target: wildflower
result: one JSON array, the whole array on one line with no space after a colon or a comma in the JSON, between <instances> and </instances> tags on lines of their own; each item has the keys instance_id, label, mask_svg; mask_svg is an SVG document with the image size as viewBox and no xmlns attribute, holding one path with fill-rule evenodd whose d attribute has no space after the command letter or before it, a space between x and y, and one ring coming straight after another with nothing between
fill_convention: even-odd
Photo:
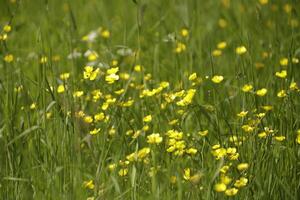
<instances>
[{"instance_id":1,"label":"wildflower","mask_svg":"<svg viewBox=\"0 0 300 200\"><path fill-rule=\"evenodd\" d=\"M142 66L140 65L135 65L134 67L134 71L139 72L143 71L142 70Z\"/></svg>"},{"instance_id":2,"label":"wildflower","mask_svg":"<svg viewBox=\"0 0 300 200\"><path fill-rule=\"evenodd\" d=\"M299 63L299 59L294 57L292 59L292 63L297 64Z\"/></svg>"},{"instance_id":3,"label":"wildflower","mask_svg":"<svg viewBox=\"0 0 300 200\"><path fill-rule=\"evenodd\" d=\"M227 186L223 183L217 183L216 185L215 183L214 190L217 192L224 192L226 190Z\"/></svg>"},{"instance_id":4,"label":"wildflower","mask_svg":"<svg viewBox=\"0 0 300 200\"><path fill-rule=\"evenodd\" d=\"M76 98L83 96L84 92L82 91L76 91L73 93L73 97L78 97Z\"/></svg>"},{"instance_id":5,"label":"wildflower","mask_svg":"<svg viewBox=\"0 0 300 200\"><path fill-rule=\"evenodd\" d=\"M288 65L289 61L288 58L283 58L281 59L280 60L280 65L284 67Z\"/></svg>"},{"instance_id":6,"label":"wildflower","mask_svg":"<svg viewBox=\"0 0 300 200\"><path fill-rule=\"evenodd\" d=\"M249 164L247 163L240 163L237 167L237 168L239 171L243 171L249 168Z\"/></svg>"},{"instance_id":7,"label":"wildflower","mask_svg":"<svg viewBox=\"0 0 300 200\"><path fill-rule=\"evenodd\" d=\"M213 81L211 82L217 83L217 84L223 81L224 77L220 75L217 75L213 76L211 80Z\"/></svg>"},{"instance_id":8,"label":"wildflower","mask_svg":"<svg viewBox=\"0 0 300 200\"><path fill-rule=\"evenodd\" d=\"M173 184L175 184L177 180L177 177L175 176L171 176L170 178L170 182Z\"/></svg>"},{"instance_id":9,"label":"wildflower","mask_svg":"<svg viewBox=\"0 0 300 200\"><path fill-rule=\"evenodd\" d=\"M182 29L181 29L180 33L182 37L188 37L189 33L188 29L184 28Z\"/></svg>"},{"instance_id":10,"label":"wildflower","mask_svg":"<svg viewBox=\"0 0 300 200\"><path fill-rule=\"evenodd\" d=\"M250 84L246 84L242 87L242 91L245 92L250 92L253 88L254 87Z\"/></svg>"},{"instance_id":11,"label":"wildflower","mask_svg":"<svg viewBox=\"0 0 300 200\"><path fill-rule=\"evenodd\" d=\"M263 131L259 133L258 136L260 138L266 138L267 137L267 133L264 131Z\"/></svg>"},{"instance_id":12,"label":"wildflower","mask_svg":"<svg viewBox=\"0 0 300 200\"><path fill-rule=\"evenodd\" d=\"M84 187L89 189L93 190L95 186L93 182L93 180L89 180L91 181L84 181Z\"/></svg>"},{"instance_id":13,"label":"wildflower","mask_svg":"<svg viewBox=\"0 0 300 200\"><path fill-rule=\"evenodd\" d=\"M249 111L241 111L241 112L237 114L237 116L242 118L246 116L248 112Z\"/></svg>"},{"instance_id":14,"label":"wildflower","mask_svg":"<svg viewBox=\"0 0 300 200\"><path fill-rule=\"evenodd\" d=\"M7 33L9 33L12 29L10 25L6 25L3 27L3 31Z\"/></svg>"},{"instance_id":15,"label":"wildflower","mask_svg":"<svg viewBox=\"0 0 300 200\"><path fill-rule=\"evenodd\" d=\"M277 95L279 98L282 98L287 96L286 91L284 90L282 90L278 92Z\"/></svg>"},{"instance_id":16,"label":"wildflower","mask_svg":"<svg viewBox=\"0 0 300 200\"><path fill-rule=\"evenodd\" d=\"M222 55L222 51L218 49L216 49L212 51L212 54L214 57L218 57Z\"/></svg>"},{"instance_id":17,"label":"wildflower","mask_svg":"<svg viewBox=\"0 0 300 200\"><path fill-rule=\"evenodd\" d=\"M113 164L109 164L108 167L109 171L111 171L111 172L115 170L117 166L114 162Z\"/></svg>"},{"instance_id":18,"label":"wildflower","mask_svg":"<svg viewBox=\"0 0 300 200\"><path fill-rule=\"evenodd\" d=\"M261 107L266 111L271 111L273 108L273 106L267 105Z\"/></svg>"},{"instance_id":19,"label":"wildflower","mask_svg":"<svg viewBox=\"0 0 300 200\"><path fill-rule=\"evenodd\" d=\"M275 136L275 140L279 141L280 142L286 139L286 137L281 135L277 136Z\"/></svg>"},{"instance_id":20,"label":"wildflower","mask_svg":"<svg viewBox=\"0 0 300 200\"><path fill-rule=\"evenodd\" d=\"M157 144L161 143L163 139L160 135L159 133L154 133L148 136L147 137L147 143L152 144Z\"/></svg>"},{"instance_id":21,"label":"wildflower","mask_svg":"<svg viewBox=\"0 0 300 200\"><path fill-rule=\"evenodd\" d=\"M94 129L89 132L91 135L95 135L99 133L101 129L99 127L98 129L96 128Z\"/></svg>"},{"instance_id":22,"label":"wildflower","mask_svg":"<svg viewBox=\"0 0 300 200\"><path fill-rule=\"evenodd\" d=\"M112 84L116 81L119 80L119 76L115 74L110 74L105 77L105 81L109 83L107 84Z\"/></svg>"},{"instance_id":23,"label":"wildflower","mask_svg":"<svg viewBox=\"0 0 300 200\"><path fill-rule=\"evenodd\" d=\"M197 79L197 74L196 73L192 73L189 77L189 80L192 81L196 79Z\"/></svg>"},{"instance_id":24,"label":"wildflower","mask_svg":"<svg viewBox=\"0 0 300 200\"><path fill-rule=\"evenodd\" d=\"M94 117L95 121L101 121L105 119L105 114L103 112L96 114Z\"/></svg>"},{"instance_id":25,"label":"wildflower","mask_svg":"<svg viewBox=\"0 0 300 200\"><path fill-rule=\"evenodd\" d=\"M229 188L231 189L227 189L225 192L225 195L229 196L233 196L237 194L238 193L238 189L236 188Z\"/></svg>"},{"instance_id":26,"label":"wildflower","mask_svg":"<svg viewBox=\"0 0 300 200\"><path fill-rule=\"evenodd\" d=\"M179 106L186 106L190 104L191 104L193 98L196 92L196 90L194 89L189 89L187 92L187 93L182 100L178 101L176 104Z\"/></svg>"},{"instance_id":27,"label":"wildflower","mask_svg":"<svg viewBox=\"0 0 300 200\"><path fill-rule=\"evenodd\" d=\"M110 36L110 34L109 30L105 29L106 30L102 30L100 34L101 36L102 37L106 39L108 39Z\"/></svg>"},{"instance_id":28,"label":"wildflower","mask_svg":"<svg viewBox=\"0 0 300 200\"><path fill-rule=\"evenodd\" d=\"M181 53L185 51L186 49L186 45L185 44L181 42L177 42L175 50L176 53Z\"/></svg>"},{"instance_id":29,"label":"wildflower","mask_svg":"<svg viewBox=\"0 0 300 200\"><path fill-rule=\"evenodd\" d=\"M64 93L65 89L64 85L59 85L57 89L57 92L60 93Z\"/></svg>"},{"instance_id":30,"label":"wildflower","mask_svg":"<svg viewBox=\"0 0 300 200\"><path fill-rule=\"evenodd\" d=\"M259 1L261 5L265 5L268 4L268 0L259 0Z\"/></svg>"},{"instance_id":31,"label":"wildflower","mask_svg":"<svg viewBox=\"0 0 300 200\"><path fill-rule=\"evenodd\" d=\"M282 72L276 72L275 75L280 78L286 78L287 74L287 71L285 70L280 71Z\"/></svg>"},{"instance_id":32,"label":"wildflower","mask_svg":"<svg viewBox=\"0 0 300 200\"><path fill-rule=\"evenodd\" d=\"M299 89L297 83L293 81L292 83L291 81L289 88L292 90L299 91Z\"/></svg>"},{"instance_id":33,"label":"wildflower","mask_svg":"<svg viewBox=\"0 0 300 200\"><path fill-rule=\"evenodd\" d=\"M183 178L186 180L189 180L191 176L191 172L190 168L186 168L185 170L184 168L184 174Z\"/></svg>"},{"instance_id":34,"label":"wildflower","mask_svg":"<svg viewBox=\"0 0 300 200\"><path fill-rule=\"evenodd\" d=\"M219 27L224 28L228 27L227 26L227 21L224 19L222 18L218 20L218 23Z\"/></svg>"},{"instance_id":35,"label":"wildflower","mask_svg":"<svg viewBox=\"0 0 300 200\"><path fill-rule=\"evenodd\" d=\"M46 56L42 56L40 59L40 63L43 64L47 63L48 59Z\"/></svg>"},{"instance_id":36,"label":"wildflower","mask_svg":"<svg viewBox=\"0 0 300 200\"><path fill-rule=\"evenodd\" d=\"M218 49L222 49L226 48L227 44L224 40L223 42L218 43L217 46Z\"/></svg>"},{"instance_id":37,"label":"wildflower","mask_svg":"<svg viewBox=\"0 0 300 200\"><path fill-rule=\"evenodd\" d=\"M247 185L248 181L248 179L244 177L239 178L241 179L236 180L236 183L235 181L234 186L238 188L245 187Z\"/></svg>"},{"instance_id":38,"label":"wildflower","mask_svg":"<svg viewBox=\"0 0 300 200\"><path fill-rule=\"evenodd\" d=\"M207 135L208 134L208 130L202 130L204 131L199 131L198 134L203 137Z\"/></svg>"},{"instance_id":39,"label":"wildflower","mask_svg":"<svg viewBox=\"0 0 300 200\"><path fill-rule=\"evenodd\" d=\"M246 53L247 51L246 47L244 46L240 46L236 48L236 54L241 55Z\"/></svg>"},{"instance_id":40,"label":"wildflower","mask_svg":"<svg viewBox=\"0 0 300 200\"><path fill-rule=\"evenodd\" d=\"M84 72L83 75L84 79L88 79L92 81L95 80L100 72L100 70L98 67L95 71L93 67L94 66L87 66L84 68Z\"/></svg>"},{"instance_id":41,"label":"wildflower","mask_svg":"<svg viewBox=\"0 0 300 200\"><path fill-rule=\"evenodd\" d=\"M223 183L226 185L230 184L232 180L232 178L230 178L230 177L223 174L222 173L220 179L222 184Z\"/></svg>"},{"instance_id":42,"label":"wildflower","mask_svg":"<svg viewBox=\"0 0 300 200\"><path fill-rule=\"evenodd\" d=\"M243 125L242 128L245 132L253 132L254 129L255 128L249 125Z\"/></svg>"},{"instance_id":43,"label":"wildflower","mask_svg":"<svg viewBox=\"0 0 300 200\"><path fill-rule=\"evenodd\" d=\"M30 106L31 111L32 110L36 109L37 106L35 102L33 102Z\"/></svg>"},{"instance_id":44,"label":"wildflower","mask_svg":"<svg viewBox=\"0 0 300 200\"><path fill-rule=\"evenodd\" d=\"M195 155L197 153L197 149L193 148L190 148L186 150L186 153L191 155Z\"/></svg>"},{"instance_id":45,"label":"wildflower","mask_svg":"<svg viewBox=\"0 0 300 200\"><path fill-rule=\"evenodd\" d=\"M88 123L92 123L93 122L93 118L90 116L85 116L84 118L84 122Z\"/></svg>"},{"instance_id":46,"label":"wildflower","mask_svg":"<svg viewBox=\"0 0 300 200\"><path fill-rule=\"evenodd\" d=\"M120 169L118 173L120 177L121 176L122 177L127 175L128 173L128 169L126 168L122 168L124 169Z\"/></svg>"},{"instance_id":47,"label":"wildflower","mask_svg":"<svg viewBox=\"0 0 300 200\"><path fill-rule=\"evenodd\" d=\"M62 80L66 80L70 77L70 73L63 73L61 74L60 75L60 79Z\"/></svg>"},{"instance_id":48,"label":"wildflower","mask_svg":"<svg viewBox=\"0 0 300 200\"><path fill-rule=\"evenodd\" d=\"M261 96L261 97L266 95L267 91L267 89L266 88L262 88L262 89L256 91L256 95Z\"/></svg>"},{"instance_id":49,"label":"wildflower","mask_svg":"<svg viewBox=\"0 0 300 200\"><path fill-rule=\"evenodd\" d=\"M143 120L145 122L151 122L152 120L152 116L150 115L148 115L144 117Z\"/></svg>"},{"instance_id":50,"label":"wildflower","mask_svg":"<svg viewBox=\"0 0 300 200\"><path fill-rule=\"evenodd\" d=\"M10 63L14 60L14 56L12 54L8 54L4 56L4 61L8 63Z\"/></svg>"},{"instance_id":51,"label":"wildflower","mask_svg":"<svg viewBox=\"0 0 300 200\"><path fill-rule=\"evenodd\" d=\"M300 144L300 128L297 132L296 142L299 144Z\"/></svg>"}]
</instances>

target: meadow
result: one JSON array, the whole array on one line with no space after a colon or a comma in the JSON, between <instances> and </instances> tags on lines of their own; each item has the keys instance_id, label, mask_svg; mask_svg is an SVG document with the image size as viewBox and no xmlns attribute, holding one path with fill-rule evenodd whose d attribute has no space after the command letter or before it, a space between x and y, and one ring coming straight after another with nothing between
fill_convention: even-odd
<instances>
[{"instance_id":1,"label":"meadow","mask_svg":"<svg viewBox=\"0 0 300 200\"><path fill-rule=\"evenodd\" d=\"M300 197L300 1L295 0L77 0L0 0L0 200L53 199L57 200L148 199L201 199L205 200L214 199L296 200Z\"/></svg>"}]
</instances>

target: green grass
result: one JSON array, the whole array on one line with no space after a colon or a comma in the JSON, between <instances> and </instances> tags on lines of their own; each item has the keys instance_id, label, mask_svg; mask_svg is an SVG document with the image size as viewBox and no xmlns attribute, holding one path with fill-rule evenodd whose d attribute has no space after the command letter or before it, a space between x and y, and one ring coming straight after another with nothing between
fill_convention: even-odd
<instances>
[{"instance_id":1,"label":"green grass","mask_svg":"<svg viewBox=\"0 0 300 200\"><path fill-rule=\"evenodd\" d=\"M300 116L300 93L296 86L290 87L292 83L300 86L300 9L298 0L274 0L264 5L258 0L212 0L208 1L196 0L39 0L0 0L0 200L49 199L174 199L299 199L300 183ZM176 139L185 143L180 155L168 151L172 141L167 133L172 129L183 133L182 139ZM215 192L215 184L227 182L222 178L225 174L232 179L225 187L239 189L235 196L227 196L228 192ZM112 73L120 77L112 85L105 80L114 60L118 62L119 72ZM88 64L101 71L94 80L85 79L83 74ZM88 123L83 116L79 116L81 110L88 117L104 112L105 119ZM150 148L150 153L132 160L127 156L144 148ZM148 144L148 136L158 132L163 142L156 144ZM220 50L222 55L214 57L213 52L221 41L226 41L227 47ZM99 55L93 63L84 55L90 49ZM93 30L97 38L92 43L81 39ZM243 187L238 187L235 182L244 176L248 181ZM245 46L248 51L240 55L236 54L236 47ZM211 80L214 75L221 75L225 78L218 84ZM257 96L256 91L262 88L268 89L266 96ZM254 88L248 93L242 91L244 84L251 84ZM180 53L174 52L179 42L187 48ZM193 98L185 97L190 88L197 90ZM287 70L287 77L281 78L274 74L283 70ZM236 168L241 163L248 163L248 168L242 171ZM65 81L59 76L63 73L69 73L70 77ZM74 97L73 92L84 91L83 97ZM198 152L189 156L188 148L195 148ZM142 121L147 114L153 116L150 122ZM159 86L165 81L170 84L160 91ZM107 38L100 35L107 29L111 35ZM121 104L134 99L133 104L127 107ZM188 80L192 73L198 74L196 80ZM249 111L245 117L236 116L242 111ZM59 93L56 88L63 85L66 91ZM285 90L286 96L277 97L280 90ZM184 37L181 32L183 28L188 30L188 36ZM246 132L242 125L247 125L254 130ZM80 57L71 57L72 52L82 53ZM102 92L98 100L95 93L96 88ZM125 176L119 176L122 169L129 171ZM202 136L197 132L208 130L207 136ZM13 30L5 32L5 25L10 25ZM228 172L222 173L224 166L230 166ZM142 66L140 73L135 69L136 64ZM177 105L183 99L187 100L184 106ZM96 128L100 130L95 135L89 133ZM272 110L267 111L261 107L272 106ZM13 59L10 63L6 57L13 54ZM280 63L284 58L289 62L285 65ZM113 171L108 168L113 164L117 167ZM124 88L122 95L114 92ZM107 109L101 107L111 100ZM221 28L220 19L227 23ZM149 94L149 90L156 90L155 94ZM183 96L178 95L181 90L185 90ZM267 137L261 138L262 132L266 133ZM237 151L230 154L230 147ZM231 141L235 135L238 141ZM123 73L129 76L124 80ZM47 62L41 62L46 56ZM190 177L186 174L190 168ZM90 181L90 188L86 183Z\"/></svg>"}]
</instances>

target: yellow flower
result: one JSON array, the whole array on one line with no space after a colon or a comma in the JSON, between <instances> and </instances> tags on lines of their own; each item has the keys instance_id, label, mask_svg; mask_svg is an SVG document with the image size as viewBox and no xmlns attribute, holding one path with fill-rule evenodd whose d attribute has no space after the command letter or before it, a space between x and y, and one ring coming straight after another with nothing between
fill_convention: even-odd
<instances>
[{"instance_id":1,"label":"yellow flower","mask_svg":"<svg viewBox=\"0 0 300 200\"><path fill-rule=\"evenodd\" d=\"M4 61L8 63L10 63L14 60L14 56L12 54L8 54L4 56Z\"/></svg>"},{"instance_id":2,"label":"yellow flower","mask_svg":"<svg viewBox=\"0 0 300 200\"><path fill-rule=\"evenodd\" d=\"M224 77L220 75L217 75L213 76L211 80L213 81L211 82L218 83L219 83L223 81Z\"/></svg>"},{"instance_id":3,"label":"yellow flower","mask_svg":"<svg viewBox=\"0 0 300 200\"><path fill-rule=\"evenodd\" d=\"M94 66L87 66L84 68L84 72L83 75L84 79L88 79L92 81L95 80L100 72L100 70L98 67L95 71L93 67Z\"/></svg>"},{"instance_id":4,"label":"yellow flower","mask_svg":"<svg viewBox=\"0 0 300 200\"><path fill-rule=\"evenodd\" d=\"M229 188L231 189L227 189L225 192L225 195L229 196L233 196L237 194L238 193L238 189L236 188Z\"/></svg>"},{"instance_id":5,"label":"yellow flower","mask_svg":"<svg viewBox=\"0 0 300 200\"><path fill-rule=\"evenodd\" d=\"M285 70L280 71L282 72L276 72L275 75L280 78L286 78L287 74L287 71Z\"/></svg>"},{"instance_id":6,"label":"yellow flower","mask_svg":"<svg viewBox=\"0 0 300 200\"><path fill-rule=\"evenodd\" d=\"M85 116L84 119L85 122L88 123L92 123L93 122L93 118L90 116Z\"/></svg>"},{"instance_id":7,"label":"yellow flower","mask_svg":"<svg viewBox=\"0 0 300 200\"><path fill-rule=\"evenodd\" d=\"M134 71L139 72L143 71L142 70L142 66L140 65L135 65L134 67Z\"/></svg>"},{"instance_id":8,"label":"yellow flower","mask_svg":"<svg viewBox=\"0 0 300 200\"><path fill-rule=\"evenodd\" d=\"M176 53L181 53L185 51L186 49L186 45L185 44L181 42L177 42L175 50Z\"/></svg>"},{"instance_id":9,"label":"yellow flower","mask_svg":"<svg viewBox=\"0 0 300 200\"><path fill-rule=\"evenodd\" d=\"M66 80L70 77L70 73L63 73L61 74L60 75L60 79L62 80Z\"/></svg>"},{"instance_id":10,"label":"yellow flower","mask_svg":"<svg viewBox=\"0 0 300 200\"><path fill-rule=\"evenodd\" d=\"M283 58L281 59L280 60L280 65L283 66L287 66L289 62L288 58Z\"/></svg>"},{"instance_id":11,"label":"yellow flower","mask_svg":"<svg viewBox=\"0 0 300 200\"><path fill-rule=\"evenodd\" d=\"M48 59L46 56L42 56L40 60L41 65L42 64L47 63Z\"/></svg>"},{"instance_id":12,"label":"yellow flower","mask_svg":"<svg viewBox=\"0 0 300 200\"><path fill-rule=\"evenodd\" d=\"M300 143L300 134L299 133L300 131L298 129L298 133L296 139L296 141L299 145Z\"/></svg>"},{"instance_id":13,"label":"yellow flower","mask_svg":"<svg viewBox=\"0 0 300 200\"><path fill-rule=\"evenodd\" d=\"M76 91L73 93L73 97L79 97L83 96L84 92L82 91Z\"/></svg>"},{"instance_id":14,"label":"yellow flower","mask_svg":"<svg viewBox=\"0 0 300 200\"><path fill-rule=\"evenodd\" d=\"M216 49L212 51L212 55L215 57L217 57L222 55L222 51L218 49Z\"/></svg>"},{"instance_id":15,"label":"yellow flower","mask_svg":"<svg viewBox=\"0 0 300 200\"><path fill-rule=\"evenodd\" d=\"M236 54L241 55L246 53L247 51L246 47L244 46L240 46L236 48Z\"/></svg>"},{"instance_id":16,"label":"yellow flower","mask_svg":"<svg viewBox=\"0 0 300 200\"><path fill-rule=\"evenodd\" d=\"M268 0L259 0L260 4L263 5L268 4Z\"/></svg>"},{"instance_id":17,"label":"yellow flower","mask_svg":"<svg viewBox=\"0 0 300 200\"><path fill-rule=\"evenodd\" d=\"M267 89L266 88L262 88L262 89L256 91L256 95L261 96L261 97L266 95L267 91Z\"/></svg>"},{"instance_id":18,"label":"yellow flower","mask_svg":"<svg viewBox=\"0 0 300 200\"><path fill-rule=\"evenodd\" d=\"M202 130L204 131L199 131L198 133L199 135L204 137L205 136L208 134L208 130Z\"/></svg>"},{"instance_id":19,"label":"yellow flower","mask_svg":"<svg viewBox=\"0 0 300 200\"><path fill-rule=\"evenodd\" d=\"M157 144L161 143L163 139L160 135L159 133L154 133L148 136L147 137L147 143L152 144Z\"/></svg>"},{"instance_id":20,"label":"yellow flower","mask_svg":"<svg viewBox=\"0 0 300 200\"><path fill-rule=\"evenodd\" d=\"M105 38L106 39L110 37L110 33L109 30L105 29L106 30L102 30L101 33L101 37Z\"/></svg>"},{"instance_id":21,"label":"yellow flower","mask_svg":"<svg viewBox=\"0 0 300 200\"><path fill-rule=\"evenodd\" d=\"M255 128L249 125L243 125L242 128L245 132L253 132L254 129Z\"/></svg>"},{"instance_id":22,"label":"yellow flower","mask_svg":"<svg viewBox=\"0 0 300 200\"><path fill-rule=\"evenodd\" d=\"M126 168L122 168L124 169L120 169L118 173L120 177L121 176L122 177L127 175L128 173L128 169Z\"/></svg>"},{"instance_id":23,"label":"yellow flower","mask_svg":"<svg viewBox=\"0 0 300 200\"><path fill-rule=\"evenodd\" d=\"M236 115L239 117L245 117L247 115L248 111L242 111Z\"/></svg>"},{"instance_id":24,"label":"yellow flower","mask_svg":"<svg viewBox=\"0 0 300 200\"><path fill-rule=\"evenodd\" d=\"M258 135L259 138L266 138L267 136L267 134L264 130L262 133L261 131Z\"/></svg>"},{"instance_id":25,"label":"yellow flower","mask_svg":"<svg viewBox=\"0 0 300 200\"><path fill-rule=\"evenodd\" d=\"M151 122L152 120L152 116L150 115L148 115L144 117L143 120L145 122Z\"/></svg>"},{"instance_id":26,"label":"yellow flower","mask_svg":"<svg viewBox=\"0 0 300 200\"><path fill-rule=\"evenodd\" d=\"M186 180L189 180L191 176L191 172L190 168L186 168L185 170L184 168L184 174L183 178Z\"/></svg>"},{"instance_id":27,"label":"yellow flower","mask_svg":"<svg viewBox=\"0 0 300 200\"><path fill-rule=\"evenodd\" d=\"M190 34L189 33L188 29L184 28L183 29L182 28L180 32L181 36L186 37Z\"/></svg>"},{"instance_id":28,"label":"yellow flower","mask_svg":"<svg viewBox=\"0 0 300 200\"><path fill-rule=\"evenodd\" d=\"M218 43L217 46L218 49L222 49L226 48L227 44L224 40L223 42Z\"/></svg>"},{"instance_id":29,"label":"yellow flower","mask_svg":"<svg viewBox=\"0 0 300 200\"><path fill-rule=\"evenodd\" d=\"M267 105L261 107L266 111L271 111L273 108L273 106Z\"/></svg>"},{"instance_id":30,"label":"yellow flower","mask_svg":"<svg viewBox=\"0 0 300 200\"><path fill-rule=\"evenodd\" d=\"M91 135L94 135L99 133L101 129L100 128L96 129L98 128L95 128L89 132Z\"/></svg>"},{"instance_id":31,"label":"yellow flower","mask_svg":"<svg viewBox=\"0 0 300 200\"><path fill-rule=\"evenodd\" d=\"M227 26L227 21L224 19L222 18L218 20L218 23L219 27L224 28L228 27Z\"/></svg>"},{"instance_id":32,"label":"yellow flower","mask_svg":"<svg viewBox=\"0 0 300 200\"><path fill-rule=\"evenodd\" d=\"M109 164L108 167L109 171L111 171L111 172L115 170L117 166L114 162L113 164Z\"/></svg>"},{"instance_id":33,"label":"yellow flower","mask_svg":"<svg viewBox=\"0 0 300 200\"><path fill-rule=\"evenodd\" d=\"M58 94L59 93L63 93L65 90L65 89L64 85L59 85L57 89Z\"/></svg>"},{"instance_id":34,"label":"yellow flower","mask_svg":"<svg viewBox=\"0 0 300 200\"><path fill-rule=\"evenodd\" d=\"M30 106L31 111L32 110L36 109L37 106L35 102L33 102Z\"/></svg>"},{"instance_id":35,"label":"yellow flower","mask_svg":"<svg viewBox=\"0 0 300 200\"><path fill-rule=\"evenodd\" d=\"M188 154L195 155L197 153L197 149L193 148L190 148L186 150L187 155Z\"/></svg>"},{"instance_id":36,"label":"yellow flower","mask_svg":"<svg viewBox=\"0 0 300 200\"><path fill-rule=\"evenodd\" d=\"M243 171L249 168L249 164L247 163L242 163L238 164L237 168L239 171Z\"/></svg>"},{"instance_id":37,"label":"yellow flower","mask_svg":"<svg viewBox=\"0 0 300 200\"><path fill-rule=\"evenodd\" d=\"M292 59L292 63L297 64L299 63L299 59L294 57Z\"/></svg>"},{"instance_id":38,"label":"yellow flower","mask_svg":"<svg viewBox=\"0 0 300 200\"><path fill-rule=\"evenodd\" d=\"M247 185L248 181L248 179L244 177L239 178L241 179L236 180L235 184L233 185L238 188L245 187Z\"/></svg>"},{"instance_id":39,"label":"yellow flower","mask_svg":"<svg viewBox=\"0 0 300 200\"><path fill-rule=\"evenodd\" d=\"M275 136L275 140L279 141L280 142L286 139L286 137L281 135L279 136Z\"/></svg>"},{"instance_id":40,"label":"yellow flower","mask_svg":"<svg viewBox=\"0 0 300 200\"><path fill-rule=\"evenodd\" d=\"M93 190L95 186L93 182L93 180L89 180L91 181L84 181L84 187L89 189Z\"/></svg>"},{"instance_id":41,"label":"yellow flower","mask_svg":"<svg viewBox=\"0 0 300 200\"><path fill-rule=\"evenodd\" d=\"M223 174L222 173L220 177L221 183L224 183L226 185L230 184L232 180L232 178L230 178L230 177Z\"/></svg>"},{"instance_id":42,"label":"yellow flower","mask_svg":"<svg viewBox=\"0 0 300 200\"><path fill-rule=\"evenodd\" d=\"M182 100L178 101L176 104L179 106L186 106L192 103L193 98L196 92L196 90L194 89L189 89L187 92L187 93Z\"/></svg>"},{"instance_id":43,"label":"yellow flower","mask_svg":"<svg viewBox=\"0 0 300 200\"><path fill-rule=\"evenodd\" d=\"M246 84L242 87L242 91L245 92L250 92L253 88L254 87L250 84Z\"/></svg>"},{"instance_id":44,"label":"yellow flower","mask_svg":"<svg viewBox=\"0 0 300 200\"><path fill-rule=\"evenodd\" d=\"M292 91L293 90L299 91L299 89L297 83L293 81L293 83L292 81L289 87Z\"/></svg>"},{"instance_id":45,"label":"yellow flower","mask_svg":"<svg viewBox=\"0 0 300 200\"><path fill-rule=\"evenodd\" d=\"M3 31L7 33L9 33L11 30L12 29L10 25L6 25L3 27Z\"/></svg>"},{"instance_id":46,"label":"yellow flower","mask_svg":"<svg viewBox=\"0 0 300 200\"><path fill-rule=\"evenodd\" d=\"M196 73L192 73L189 77L189 80L192 81L196 79L197 79L197 74Z\"/></svg>"},{"instance_id":47,"label":"yellow flower","mask_svg":"<svg viewBox=\"0 0 300 200\"><path fill-rule=\"evenodd\" d=\"M105 77L105 81L109 83L107 84L112 84L116 81L119 80L119 76L115 74L110 74Z\"/></svg>"},{"instance_id":48,"label":"yellow flower","mask_svg":"<svg viewBox=\"0 0 300 200\"><path fill-rule=\"evenodd\" d=\"M215 183L214 190L217 192L222 192L226 191L227 186L223 183L217 183L216 185Z\"/></svg>"},{"instance_id":49,"label":"yellow flower","mask_svg":"<svg viewBox=\"0 0 300 200\"><path fill-rule=\"evenodd\" d=\"M279 98L282 98L287 96L286 91L284 90L282 90L278 92L277 95Z\"/></svg>"}]
</instances>

